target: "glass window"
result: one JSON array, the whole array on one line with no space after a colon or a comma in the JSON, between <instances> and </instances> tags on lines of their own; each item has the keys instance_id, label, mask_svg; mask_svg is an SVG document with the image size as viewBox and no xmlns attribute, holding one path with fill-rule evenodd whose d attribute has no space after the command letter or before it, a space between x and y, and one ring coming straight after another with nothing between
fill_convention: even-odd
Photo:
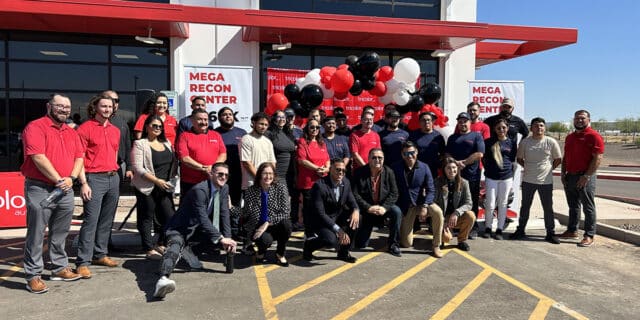
<instances>
[{"instance_id":1,"label":"glass window","mask_svg":"<svg viewBox=\"0 0 640 320\"><path fill-rule=\"evenodd\" d=\"M265 10L293 11L296 12L313 12L312 7L313 0L260 0L260 9Z\"/></svg>"},{"instance_id":2,"label":"glass window","mask_svg":"<svg viewBox=\"0 0 640 320\"><path fill-rule=\"evenodd\" d=\"M314 12L321 13L367 16L390 17L392 13L391 6L392 1L377 1L373 2L346 0L314 0Z\"/></svg>"},{"instance_id":3,"label":"glass window","mask_svg":"<svg viewBox=\"0 0 640 320\"><path fill-rule=\"evenodd\" d=\"M115 63L140 64L167 65L167 57L168 53L166 48L160 48L121 46L112 46L112 62Z\"/></svg>"},{"instance_id":4,"label":"glass window","mask_svg":"<svg viewBox=\"0 0 640 320\"><path fill-rule=\"evenodd\" d=\"M406 18L410 18L440 20L440 10L441 0L376 0L372 1L354 0L307 0L303 1L291 0L262 0L259 7L264 10L275 10L299 12L310 12L349 15Z\"/></svg>"},{"instance_id":5,"label":"glass window","mask_svg":"<svg viewBox=\"0 0 640 320\"><path fill-rule=\"evenodd\" d=\"M94 62L108 62L108 47L103 45L63 43L20 41L9 41L9 57L13 59L23 59L51 61L71 61Z\"/></svg>"},{"instance_id":6,"label":"glass window","mask_svg":"<svg viewBox=\"0 0 640 320\"><path fill-rule=\"evenodd\" d=\"M6 71L5 62L2 60L0 60L0 90L3 90L5 87L6 83L5 78L6 80ZM2 43L1 40L0 43Z\"/></svg>"},{"instance_id":7,"label":"glass window","mask_svg":"<svg viewBox=\"0 0 640 320\"><path fill-rule=\"evenodd\" d=\"M12 62L10 65L10 88L25 89L47 89L63 91L80 90L85 90L98 91L102 88L108 88L108 65L102 65L59 64L51 63L21 62Z\"/></svg>"},{"instance_id":8,"label":"glass window","mask_svg":"<svg viewBox=\"0 0 640 320\"><path fill-rule=\"evenodd\" d=\"M433 20L440 20L440 0L395 0L393 7L393 17L404 18L426 19Z\"/></svg>"},{"instance_id":9,"label":"glass window","mask_svg":"<svg viewBox=\"0 0 640 320\"><path fill-rule=\"evenodd\" d=\"M116 66L112 66L112 88L117 91L128 91L142 89L165 90L167 89L168 81L168 72L167 68L150 67Z\"/></svg>"},{"instance_id":10,"label":"glass window","mask_svg":"<svg viewBox=\"0 0 640 320\"><path fill-rule=\"evenodd\" d=\"M367 51L372 51L378 53L380 57L380 66L389 65L389 57L388 50L377 50L373 49L369 50L363 49L344 49L336 48L332 49L328 48L319 48L315 50L314 68L321 68L325 66L332 66L336 67L340 65L345 63L346 57L350 55L360 56Z\"/></svg>"}]
</instances>

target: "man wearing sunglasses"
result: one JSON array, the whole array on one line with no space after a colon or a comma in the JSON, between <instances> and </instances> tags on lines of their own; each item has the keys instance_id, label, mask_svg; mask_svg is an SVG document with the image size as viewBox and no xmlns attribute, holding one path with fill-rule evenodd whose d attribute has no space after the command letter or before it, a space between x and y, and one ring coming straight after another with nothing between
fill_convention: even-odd
<instances>
[{"instance_id":1,"label":"man wearing sunglasses","mask_svg":"<svg viewBox=\"0 0 640 320\"><path fill-rule=\"evenodd\" d=\"M399 244L399 235L402 213L400 209L396 204L398 197L398 190L395 177L393 170L384 165L384 152L379 148L373 148L368 154L368 164L355 170L353 182L354 186L354 196L361 212L363 212L362 222L356 238L355 247L360 249L364 248L368 245L373 226L383 227L385 219L389 219L389 234L387 242L389 253L397 257L401 256Z\"/></svg>"},{"instance_id":2,"label":"man wearing sunglasses","mask_svg":"<svg viewBox=\"0 0 640 320\"><path fill-rule=\"evenodd\" d=\"M424 163L417 160L418 156L418 151L415 144L410 141L403 143L401 153L403 161L395 163L393 167L399 192L399 197L396 203L405 214L402 220L400 230L400 245L405 248L413 246L413 225L417 216L421 222L425 222L427 217L431 217L433 236L432 246L434 257L439 258L443 256L440 250L444 218L442 211L434 202L435 193L432 175L428 166Z\"/></svg>"},{"instance_id":3,"label":"man wearing sunglasses","mask_svg":"<svg viewBox=\"0 0 640 320\"><path fill-rule=\"evenodd\" d=\"M161 278L157 281L154 294L155 298L161 299L176 289L175 281L169 278L177 263L180 258L186 259L192 269L202 269L202 265L196 256L192 253L191 247L196 245L221 247L228 253L235 253L236 243L231 237L229 206L227 181L229 172L228 165L219 162L213 165L212 169L207 172L209 178L195 185L187 192L176 213L168 222L166 228L167 249L164 255L160 268Z\"/></svg>"},{"instance_id":4,"label":"man wearing sunglasses","mask_svg":"<svg viewBox=\"0 0 640 320\"><path fill-rule=\"evenodd\" d=\"M359 224L360 216L358 205L353 195L348 179L344 179L346 172L346 165L343 159L334 157L331 161L329 174L315 182L311 190L312 210L305 223L311 235L306 238L303 250L303 258L310 262L313 258L313 251L326 247L338 247L338 259L350 263L355 263L357 259L349 254L349 250Z\"/></svg>"}]
</instances>

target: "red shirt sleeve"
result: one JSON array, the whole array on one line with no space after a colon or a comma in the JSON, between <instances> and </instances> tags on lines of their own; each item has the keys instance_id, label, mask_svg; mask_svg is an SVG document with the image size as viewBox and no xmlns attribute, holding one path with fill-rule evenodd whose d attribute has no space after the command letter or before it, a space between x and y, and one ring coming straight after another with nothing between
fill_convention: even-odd
<instances>
[{"instance_id":1,"label":"red shirt sleeve","mask_svg":"<svg viewBox=\"0 0 640 320\"><path fill-rule=\"evenodd\" d=\"M38 154L45 154L45 142L46 140L44 136L45 132L35 125L28 125L23 132L24 150L24 154L27 156Z\"/></svg>"},{"instance_id":2,"label":"red shirt sleeve","mask_svg":"<svg viewBox=\"0 0 640 320\"><path fill-rule=\"evenodd\" d=\"M137 120L134 127L134 131L138 131L142 132L143 131L144 123L145 122L147 117L148 117L148 114L141 114Z\"/></svg>"},{"instance_id":3,"label":"red shirt sleeve","mask_svg":"<svg viewBox=\"0 0 640 320\"><path fill-rule=\"evenodd\" d=\"M178 142L176 146L177 147L176 151L179 160L189 155L189 152L187 144L188 139L187 139L190 134L187 132L183 132L178 138Z\"/></svg>"}]
</instances>

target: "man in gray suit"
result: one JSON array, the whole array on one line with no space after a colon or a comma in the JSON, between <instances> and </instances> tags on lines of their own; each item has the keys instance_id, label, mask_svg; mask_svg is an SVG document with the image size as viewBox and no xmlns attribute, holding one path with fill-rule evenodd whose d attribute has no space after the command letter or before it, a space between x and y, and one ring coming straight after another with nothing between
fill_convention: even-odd
<instances>
[{"instance_id":1,"label":"man in gray suit","mask_svg":"<svg viewBox=\"0 0 640 320\"><path fill-rule=\"evenodd\" d=\"M167 249L164 255L160 269L161 278L157 281L154 297L161 298L175 290L175 281L168 278L182 256L192 268L201 268L201 264L190 250L190 244L197 243L208 243L216 247L220 245L228 253L235 252L236 242L231 239L231 235L227 180L229 170L227 164L216 162L209 173L209 179L198 183L189 190L176 213L169 221L166 227Z\"/></svg>"}]
</instances>

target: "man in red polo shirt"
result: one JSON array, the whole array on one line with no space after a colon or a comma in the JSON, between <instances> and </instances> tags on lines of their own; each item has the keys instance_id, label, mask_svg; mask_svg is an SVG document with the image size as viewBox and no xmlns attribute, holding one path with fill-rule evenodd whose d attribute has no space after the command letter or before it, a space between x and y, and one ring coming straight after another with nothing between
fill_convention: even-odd
<instances>
[{"instance_id":1,"label":"man in red polo shirt","mask_svg":"<svg viewBox=\"0 0 640 320\"><path fill-rule=\"evenodd\" d=\"M108 256L108 244L112 226L119 199L119 186L120 180L117 172L119 168L117 160L120 138L120 130L109 121L114 109L114 101L109 95L101 94L91 99L87 109L89 119L78 127L78 134L85 149L84 168L80 173L81 193L84 203L84 217L79 236L78 252L76 261L77 271L83 278L87 279L91 277L91 273L87 265L91 264L115 267L119 264Z\"/></svg>"},{"instance_id":2,"label":"man in red polo shirt","mask_svg":"<svg viewBox=\"0 0 640 320\"><path fill-rule=\"evenodd\" d=\"M40 277L44 267L42 255L45 228L48 227L49 247L49 255L52 267L50 280L58 280L71 281L80 279L80 275L74 273L68 265L68 259L65 249L65 244L71 223L74 206L73 182L81 171L84 151L77 133L65 123L71 112L71 103L69 98L61 94L52 94L46 106L47 110L46 115L27 124L22 134L24 150L24 162L21 168L22 173L25 177L25 194L27 202L27 231L25 241L23 266L27 282L27 290L34 293L45 293L49 289ZM45 199L51 195L58 187L62 190L61 196L48 203Z\"/></svg>"},{"instance_id":3,"label":"man in red polo shirt","mask_svg":"<svg viewBox=\"0 0 640 320\"><path fill-rule=\"evenodd\" d=\"M374 117L372 113L362 111L361 120L361 128L358 130L354 130L350 137L350 147L353 160L352 165L354 170L367 164L368 162L368 157L370 150L377 148L381 148L380 136L376 132L372 130L374 122L373 121Z\"/></svg>"},{"instance_id":4,"label":"man in red polo shirt","mask_svg":"<svg viewBox=\"0 0 640 320\"><path fill-rule=\"evenodd\" d=\"M181 176L180 187L181 195L186 195L187 191L196 184L207 179L210 171L213 165L218 162L225 162L227 157L226 147L221 135L216 130L209 130L209 117L206 109L193 109L191 117L192 125L191 131L185 131L179 135L177 154L180 161Z\"/></svg>"},{"instance_id":5,"label":"man in red polo shirt","mask_svg":"<svg viewBox=\"0 0 640 320\"><path fill-rule=\"evenodd\" d=\"M569 220L566 231L558 237L565 239L579 239L577 230L580 216L580 207L582 207L585 217L583 240L577 245L581 247L588 247L593 244L596 231L596 209L594 200L596 179L596 172L601 162L604 151L604 142L599 133L590 127L590 113L585 110L577 110L574 115L574 125L575 131L566 137L564 149L564 156L561 168L562 180L569 209Z\"/></svg>"}]
</instances>

